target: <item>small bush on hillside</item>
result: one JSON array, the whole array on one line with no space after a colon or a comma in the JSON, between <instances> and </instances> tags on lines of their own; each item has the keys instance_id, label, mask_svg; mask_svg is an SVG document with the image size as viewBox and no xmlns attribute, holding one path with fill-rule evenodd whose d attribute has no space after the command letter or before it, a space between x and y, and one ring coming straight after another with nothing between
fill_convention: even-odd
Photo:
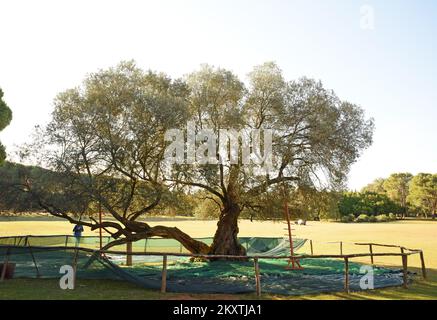
<instances>
[{"instance_id":1,"label":"small bush on hillside","mask_svg":"<svg viewBox=\"0 0 437 320\"><path fill-rule=\"evenodd\" d=\"M393 221L397 219L396 215L392 213L391 212L388 216L389 220L392 221Z\"/></svg>"}]
</instances>

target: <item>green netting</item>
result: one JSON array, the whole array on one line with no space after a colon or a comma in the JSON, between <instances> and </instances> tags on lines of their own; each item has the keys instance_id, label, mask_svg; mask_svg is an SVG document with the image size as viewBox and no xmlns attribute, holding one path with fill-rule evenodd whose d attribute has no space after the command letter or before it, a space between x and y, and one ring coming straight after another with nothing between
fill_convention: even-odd
<instances>
[{"instance_id":1,"label":"green netting","mask_svg":"<svg viewBox=\"0 0 437 320\"><path fill-rule=\"evenodd\" d=\"M83 236L78 240L75 236L61 235L59 236L27 236L5 237L0 237L0 245L43 246L63 246L74 247L78 246L93 249L100 249L100 237L94 236ZM242 237L238 240L246 249L249 255L289 255L289 249L288 239L278 238L260 238ZM150 238L137 241L132 243L133 250L136 252L153 252L184 253L188 252L179 242L173 239ZM294 249L297 250L304 245L306 240L302 239L295 239L294 244ZM195 240L201 241L209 245L213 243L213 238L199 238ZM103 246L115 239L105 235L102 239ZM117 246L110 249L124 251L126 246Z\"/></svg>"},{"instance_id":2,"label":"green netting","mask_svg":"<svg viewBox=\"0 0 437 320\"><path fill-rule=\"evenodd\" d=\"M288 260L278 260L268 259L260 261L261 283L262 291L268 293L292 295L342 291L344 287L344 261L329 259L306 259L300 260L304 270L287 270ZM208 292L221 293L232 292L242 293L255 291L255 274L253 262L231 261L199 262L195 263L184 261L168 265L168 285L178 285L173 290L177 292L199 292ZM400 270L392 270L384 268L374 268L375 287L379 288L402 285L402 274ZM129 273L133 273L139 278L155 278L158 282L160 278L160 267L143 265L130 268L121 268ZM364 276L360 272L362 265L357 263L350 263L350 289L360 291L360 279Z\"/></svg>"},{"instance_id":3,"label":"green netting","mask_svg":"<svg viewBox=\"0 0 437 320\"><path fill-rule=\"evenodd\" d=\"M157 289L161 287L162 256L134 256L134 264L131 268L124 265L126 257L122 255L109 255L95 259L87 266L92 254L74 247L74 237L70 237L72 242L66 237L28 237L27 242L30 246L25 246L26 238L0 238L0 263L8 256L9 262L16 264L15 277L22 278L60 278L59 269L64 265L73 265L77 260L77 279L107 279L128 281L149 289ZM213 293L251 293L255 292L254 266L252 261L231 261L193 262L188 258L174 257L169 261L167 286L168 292ZM286 270L287 260L260 259L261 281L262 291L266 293L293 295L342 291L344 278L344 261L327 259L308 259L300 261L305 270ZM290 252L287 240L279 238L241 238L240 242L248 249L249 254L259 256L276 254L286 256ZM402 271L383 268L374 268L375 288L402 285ZM148 239L148 243L134 244L137 249L143 245L149 250L180 247L170 240ZM350 290L360 290L360 269L362 265L357 263L350 263ZM99 246L99 237L85 237L80 240L80 246ZM303 246L305 240L297 238L294 242L296 251ZM48 246L42 248L34 247L43 243ZM63 243L64 249L55 248ZM205 242L212 239L204 239Z\"/></svg>"}]
</instances>

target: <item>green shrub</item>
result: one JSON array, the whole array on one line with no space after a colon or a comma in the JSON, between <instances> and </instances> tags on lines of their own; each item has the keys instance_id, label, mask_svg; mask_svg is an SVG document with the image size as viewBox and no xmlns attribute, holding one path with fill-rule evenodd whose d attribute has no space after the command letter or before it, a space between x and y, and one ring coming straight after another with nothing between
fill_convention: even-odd
<instances>
[{"instance_id":1,"label":"green shrub","mask_svg":"<svg viewBox=\"0 0 437 320\"><path fill-rule=\"evenodd\" d=\"M376 221L379 222L386 222L390 220L389 216L388 216L384 214L380 215L379 214L376 218Z\"/></svg>"},{"instance_id":2,"label":"green shrub","mask_svg":"<svg viewBox=\"0 0 437 320\"><path fill-rule=\"evenodd\" d=\"M347 216L342 216L340 220L340 221L344 223L348 223L352 222L350 219L349 215L345 215Z\"/></svg>"},{"instance_id":3,"label":"green shrub","mask_svg":"<svg viewBox=\"0 0 437 320\"><path fill-rule=\"evenodd\" d=\"M355 218L356 217L352 214L347 215L341 217L341 222L345 223L349 223L354 222Z\"/></svg>"},{"instance_id":4,"label":"green shrub","mask_svg":"<svg viewBox=\"0 0 437 320\"><path fill-rule=\"evenodd\" d=\"M362 214L358 216L355 220L355 222L359 223L368 222L369 222L369 218L370 219L368 215L364 214Z\"/></svg>"},{"instance_id":5,"label":"green shrub","mask_svg":"<svg viewBox=\"0 0 437 320\"><path fill-rule=\"evenodd\" d=\"M377 222L377 217L372 215L370 216L369 217L368 222L373 222L371 223Z\"/></svg>"},{"instance_id":6,"label":"green shrub","mask_svg":"<svg viewBox=\"0 0 437 320\"><path fill-rule=\"evenodd\" d=\"M392 221L393 221L397 219L396 215L392 213L391 212L388 216L388 219Z\"/></svg>"}]
</instances>

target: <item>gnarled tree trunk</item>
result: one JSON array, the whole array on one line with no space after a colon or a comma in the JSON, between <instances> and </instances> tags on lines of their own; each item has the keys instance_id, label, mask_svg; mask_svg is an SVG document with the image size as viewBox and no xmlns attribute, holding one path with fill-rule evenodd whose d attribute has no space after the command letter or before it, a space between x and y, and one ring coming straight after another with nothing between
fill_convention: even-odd
<instances>
[{"instance_id":1,"label":"gnarled tree trunk","mask_svg":"<svg viewBox=\"0 0 437 320\"><path fill-rule=\"evenodd\" d=\"M206 254L210 251L210 247L203 242L198 240L194 239L187 234L183 232L179 229L175 227L157 226L150 228L149 232L151 236L155 236L165 238L170 238L176 240L190 252L194 254Z\"/></svg>"},{"instance_id":2,"label":"gnarled tree trunk","mask_svg":"<svg viewBox=\"0 0 437 320\"><path fill-rule=\"evenodd\" d=\"M238 218L241 211L240 207L235 203L229 202L222 211L219 221L217 225L218 227L215 234L211 247L210 254L215 255L227 255L242 256L246 255L246 251L244 247L239 243L238 238L238 234L239 230L238 225Z\"/></svg>"}]
</instances>

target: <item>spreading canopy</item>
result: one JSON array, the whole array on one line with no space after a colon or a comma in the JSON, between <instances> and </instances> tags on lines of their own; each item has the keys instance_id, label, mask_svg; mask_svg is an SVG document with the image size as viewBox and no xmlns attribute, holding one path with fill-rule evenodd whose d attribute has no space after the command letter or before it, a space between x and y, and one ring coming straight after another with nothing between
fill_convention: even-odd
<instances>
[{"instance_id":1,"label":"spreading canopy","mask_svg":"<svg viewBox=\"0 0 437 320\"><path fill-rule=\"evenodd\" d=\"M256 205L270 192L282 192L282 186L336 187L344 182L351 164L355 162L363 149L372 144L373 120L365 118L362 108L338 98L333 91L325 89L320 82L305 78L286 82L280 69L272 62L257 67L250 73L247 87L234 73L223 69L206 66L182 79L173 80L166 75L142 71L132 62L124 62L116 67L90 75L81 86L62 93L56 98L53 121L39 133L40 142L31 154L38 154L44 164L62 175L63 193L68 192L71 198L82 199L91 205L99 204L114 217L116 222L81 222L93 228L106 227L116 237L122 237L129 241L152 236L175 238L192 252L207 252L217 254L241 255L246 252L238 243L238 218L243 208ZM195 241L178 229L160 226L152 227L139 219L160 204L163 194L186 189L203 189L221 208L217 231L211 247ZM168 163L168 131L185 129L184 141L192 134L203 134L207 130L218 137L211 150L202 150L212 159L225 161L172 163ZM242 133L257 132L259 136L249 135L250 150L254 151L259 143L259 153L266 153L271 147L272 161L242 163L242 152L237 153L235 162L220 158L218 143L223 129ZM68 213L50 203L50 196L31 183L27 183L27 190L33 193L43 207L53 214L77 223ZM233 144L244 145L241 136L236 140L225 142L225 148L230 148ZM191 160L190 148L184 147L184 157ZM267 138L269 129L271 133L271 146ZM194 147L200 147L204 141L199 140Z\"/></svg>"}]
</instances>

